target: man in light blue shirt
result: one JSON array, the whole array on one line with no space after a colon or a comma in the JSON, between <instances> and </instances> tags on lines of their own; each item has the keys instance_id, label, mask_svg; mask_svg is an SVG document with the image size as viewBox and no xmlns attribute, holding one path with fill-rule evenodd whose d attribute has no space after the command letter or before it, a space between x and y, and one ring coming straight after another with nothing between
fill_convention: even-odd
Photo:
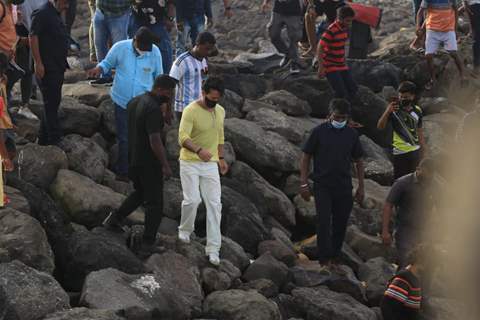
<instances>
[{"instance_id":1,"label":"man in light blue shirt","mask_svg":"<svg viewBox=\"0 0 480 320\"><path fill-rule=\"evenodd\" d=\"M127 105L131 99L144 93L151 90L154 83L155 78L163 73L161 52L158 47L153 44L155 37L149 29L142 27L136 33L134 39L126 40L115 43L108 53L104 60L99 63L96 68L88 71L88 76L97 78L115 68L115 75L111 92L111 97L115 107L115 113L117 136L119 148L119 153L116 168L117 180L128 181L128 147L127 114L126 109Z\"/></svg>"}]
</instances>

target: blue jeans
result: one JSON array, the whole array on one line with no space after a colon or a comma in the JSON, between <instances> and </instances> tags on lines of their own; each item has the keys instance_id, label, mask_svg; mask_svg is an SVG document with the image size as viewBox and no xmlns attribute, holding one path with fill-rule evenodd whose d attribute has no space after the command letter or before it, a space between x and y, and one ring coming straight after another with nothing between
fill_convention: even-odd
<instances>
[{"instance_id":1,"label":"blue jeans","mask_svg":"<svg viewBox=\"0 0 480 320\"><path fill-rule=\"evenodd\" d=\"M355 96L358 89L357 85L354 80L349 70L342 71L338 71L327 73L326 77L330 85L334 91L336 98L343 98L352 101Z\"/></svg>"},{"instance_id":2,"label":"blue jeans","mask_svg":"<svg viewBox=\"0 0 480 320\"><path fill-rule=\"evenodd\" d=\"M159 43L156 44L159 48L162 56L162 65L164 74L169 74L170 69L173 63L173 50L171 42L170 35L162 21L161 21L153 25L146 25L159 39ZM133 38L138 29L144 25L132 14L130 20L128 31L129 37Z\"/></svg>"},{"instance_id":3,"label":"blue jeans","mask_svg":"<svg viewBox=\"0 0 480 320\"><path fill-rule=\"evenodd\" d=\"M182 20L183 26L183 32L178 31L177 35L176 48L176 55L177 57L181 54L187 50L187 46L188 38L190 37L192 45L193 46L199 33L203 32L205 28L205 17L202 15L196 15L196 16Z\"/></svg>"},{"instance_id":4,"label":"blue jeans","mask_svg":"<svg viewBox=\"0 0 480 320\"><path fill-rule=\"evenodd\" d=\"M109 17L105 16L99 9L96 9L93 21L94 29L94 37L95 49L98 62L101 62L106 56L109 50L108 45L108 41L110 38L112 45L119 41L126 40L128 37L128 23L130 15L130 10L123 15L114 17Z\"/></svg>"},{"instance_id":5,"label":"blue jeans","mask_svg":"<svg viewBox=\"0 0 480 320\"><path fill-rule=\"evenodd\" d=\"M128 173L128 125L127 110L123 108L116 104L115 104L115 118L117 135L118 145L118 157L116 167L116 172L117 174L126 176Z\"/></svg>"}]
</instances>

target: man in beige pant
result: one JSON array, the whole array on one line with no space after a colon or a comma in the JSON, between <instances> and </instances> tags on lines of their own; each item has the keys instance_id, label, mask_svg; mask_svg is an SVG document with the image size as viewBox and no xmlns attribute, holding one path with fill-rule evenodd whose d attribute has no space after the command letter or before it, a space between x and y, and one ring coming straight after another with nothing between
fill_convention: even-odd
<instances>
[{"instance_id":1,"label":"man in beige pant","mask_svg":"<svg viewBox=\"0 0 480 320\"><path fill-rule=\"evenodd\" d=\"M198 207L203 198L207 211L207 234L206 253L209 257L209 261L214 265L220 265L219 253L221 245L221 231L220 227L222 206L221 201L221 188L219 172L223 175L227 173L228 166L224 159L224 126L225 110L218 103L224 92L224 85L222 79L211 77L206 80L202 87L202 97L186 107L183 112L179 129L179 143L181 147L180 156L180 175L184 199L182 203L181 218L178 237L183 243L189 243L191 234L194 230L194 225Z\"/></svg>"}]
</instances>

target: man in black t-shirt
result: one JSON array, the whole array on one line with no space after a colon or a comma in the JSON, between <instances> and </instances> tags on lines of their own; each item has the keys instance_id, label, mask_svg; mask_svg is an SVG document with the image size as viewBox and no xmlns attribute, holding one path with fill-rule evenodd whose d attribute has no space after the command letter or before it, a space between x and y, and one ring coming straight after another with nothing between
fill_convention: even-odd
<instances>
[{"instance_id":1,"label":"man in black t-shirt","mask_svg":"<svg viewBox=\"0 0 480 320\"><path fill-rule=\"evenodd\" d=\"M61 100L61 92L64 79L64 73L68 66L67 60L68 44L68 37L66 28L60 17L60 12L65 11L68 5L65 0L57 0L54 5L49 1L39 9L32 13L32 20L30 34L30 46L34 60L35 74L41 90L44 103L44 114L42 118L39 139L39 145L46 145L59 144L61 137L61 132L58 117L58 110Z\"/></svg>"},{"instance_id":2,"label":"man in black t-shirt","mask_svg":"<svg viewBox=\"0 0 480 320\"><path fill-rule=\"evenodd\" d=\"M163 75L156 78L152 91L144 94L133 99L127 106L128 122L129 177L133 183L135 191L127 197L118 210L111 213L102 224L109 229L118 230L122 228L124 219L141 205L145 207L145 229L142 244L139 253L149 255L155 251L155 238L162 217L163 205L163 178L168 179L172 174L170 167L167 160L166 153L162 140L162 131L166 114L170 109L170 101L176 85L176 81L167 75Z\"/></svg>"},{"instance_id":3,"label":"man in black t-shirt","mask_svg":"<svg viewBox=\"0 0 480 320\"><path fill-rule=\"evenodd\" d=\"M290 73L295 74L300 72L301 63L299 58L298 49L298 41L301 41L303 30L303 24L304 4L303 0L274 0L274 4L271 19L267 26L270 38L272 43L279 52L285 56L280 63L280 67L286 67L290 62ZM289 46L286 45L281 36L281 32L284 27L286 27L289 40ZM265 12L271 0L264 0L262 7L262 12Z\"/></svg>"},{"instance_id":4,"label":"man in black t-shirt","mask_svg":"<svg viewBox=\"0 0 480 320\"><path fill-rule=\"evenodd\" d=\"M312 157L314 162L313 167L314 195L318 219L317 228L317 243L319 263L326 267L334 268L337 272L342 269L336 268L336 259L340 254L346 231L348 221L353 205L351 167L353 161L356 165L359 186L356 192L356 200L362 204L364 197L364 169L362 160L363 152L357 131L347 125L350 109L350 103L344 99L333 99L330 104L330 117L329 121L315 128L303 148L303 154L300 166L301 182L300 188L302 197L305 201L309 201L311 196L308 183L308 175Z\"/></svg>"}]
</instances>

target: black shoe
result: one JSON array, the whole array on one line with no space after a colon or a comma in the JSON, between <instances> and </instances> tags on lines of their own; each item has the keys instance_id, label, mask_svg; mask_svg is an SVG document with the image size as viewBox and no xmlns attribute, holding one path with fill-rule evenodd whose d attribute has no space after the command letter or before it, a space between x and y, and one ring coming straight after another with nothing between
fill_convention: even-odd
<instances>
[{"instance_id":1,"label":"black shoe","mask_svg":"<svg viewBox=\"0 0 480 320\"><path fill-rule=\"evenodd\" d=\"M136 253L139 258L144 259L154 254L162 254L166 252L165 248L161 246L157 246L154 242L153 244L143 241L141 245L138 249Z\"/></svg>"},{"instance_id":2,"label":"black shoe","mask_svg":"<svg viewBox=\"0 0 480 320\"><path fill-rule=\"evenodd\" d=\"M110 212L106 219L102 222L103 227L110 231L118 232L122 232L124 231L123 227L124 227L123 223L119 220L114 211Z\"/></svg>"},{"instance_id":3,"label":"black shoe","mask_svg":"<svg viewBox=\"0 0 480 320\"><path fill-rule=\"evenodd\" d=\"M126 175L117 174L116 176L116 180L119 181L129 183L130 180L128 176Z\"/></svg>"},{"instance_id":4,"label":"black shoe","mask_svg":"<svg viewBox=\"0 0 480 320\"><path fill-rule=\"evenodd\" d=\"M95 87L96 86L111 86L113 82L113 78L109 77L105 77L94 80L93 80L89 82L90 85Z\"/></svg>"},{"instance_id":5,"label":"black shoe","mask_svg":"<svg viewBox=\"0 0 480 320\"><path fill-rule=\"evenodd\" d=\"M290 63L291 60L290 59L286 54L282 59L279 64L280 67L282 68L286 66Z\"/></svg>"},{"instance_id":6,"label":"black shoe","mask_svg":"<svg viewBox=\"0 0 480 320\"><path fill-rule=\"evenodd\" d=\"M301 69L300 71L300 67L297 63L293 63L293 61L290 66L290 74L296 74L300 73Z\"/></svg>"}]
</instances>

